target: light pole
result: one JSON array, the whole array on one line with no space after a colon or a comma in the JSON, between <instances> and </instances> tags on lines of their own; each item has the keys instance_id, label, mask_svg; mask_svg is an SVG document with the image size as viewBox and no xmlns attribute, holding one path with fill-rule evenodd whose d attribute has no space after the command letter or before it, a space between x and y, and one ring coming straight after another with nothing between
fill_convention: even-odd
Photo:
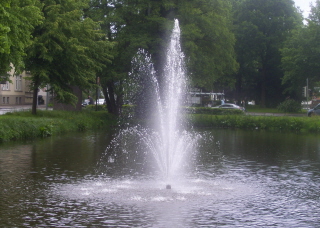
<instances>
[{"instance_id":1,"label":"light pole","mask_svg":"<svg viewBox=\"0 0 320 228\"><path fill-rule=\"evenodd\" d=\"M309 108L308 98L309 96L309 91L308 86L309 88L308 83L308 79L307 77L306 84L307 82L306 91L307 105L308 110Z\"/></svg>"},{"instance_id":2,"label":"light pole","mask_svg":"<svg viewBox=\"0 0 320 228\"><path fill-rule=\"evenodd\" d=\"M98 107L99 94L98 93L99 89L98 91L98 86L100 83L100 78L98 77L96 77L96 86L97 84L96 91L96 111L98 110L97 106Z\"/></svg>"}]
</instances>

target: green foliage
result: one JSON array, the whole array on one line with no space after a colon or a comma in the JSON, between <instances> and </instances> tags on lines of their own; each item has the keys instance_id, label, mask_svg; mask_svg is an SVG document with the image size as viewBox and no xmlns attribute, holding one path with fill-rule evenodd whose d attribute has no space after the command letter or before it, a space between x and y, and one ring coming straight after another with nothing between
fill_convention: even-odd
<instances>
[{"instance_id":1,"label":"green foliage","mask_svg":"<svg viewBox=\"0 0 320 228\"><path fill-rule=\"evenodd\" d=\"M52 135L53 130L53 126L52 124L48 124L50 125L42 126L40 127L39 130L42 137L48 137Z\"/></svg>"},{"instance_id":2,"label":"green foliage","mask_svg":"<svg viewBox=\"0 0 320 228\"><path fill-rule=\"evenodd\" d=\"M280 52L284 42L291 33L291 31L302 24L302 16L298 14L293 1L285 0L280 0L276 1L272 0L252 0L238 1L234 0L234 13L235 33L237 40L236 45L237 59L240 64L240 68L236 76L237 80L236 87L238 97L242 99L245 97L250 100L254 100L263 106L271 107L275 107L284 97L283 93L284 89L281 84L281 79L283 76L283 72L280 66L281 57Z\"/></svg>"},{"instance_id":3,"label":"green foliage","mask_svg":"<svg viewBox=\"0 0 320 228\"><path fill-rule=\"evenodd\" d=\"M247 105L246 107L246 111L248 112L263 113L281 113L278 109L274 108L262 108L258 105Z\"/></svg>"},{"instance_id":4,"label":"green foliage","mask_svg":"<svg viewBox=\"0 0 320 228\"><path fill-rule=\"evenodd\" d=\"M122 108L122 115L125 116L133 116L134 114L135 106L133 105L123 105Z\"/></svg>"},{"instance_id":5,"label":"green foliage","mask_svg":"<svg viewBox=\"0 0 320 228\"><path fill-rule=\"evenodd\" d=\"M179 19L181 24L182 38L182 47L188 57L187 66L190 73L193 85L211 90L225 86L228 87L233 87L235 82L233 77L230 77L238 70L234 48L235 41L235 37L231 30L232 30L232 23L231 6L230 1L220 0L213 1L211 0L196 0L194 1L181 1L177 6L177 16Z\"/></svg>"},{"instance_id":6,"label":"green foliage","mask_svg":"<svg viewBox=\"0 0 320 228\"><path fill-rule=\"evenodd\" d=\"M160 78L164 68L163 64L169 36L171 32L174 18L179 19L182 36L181 38L182 48L188 58L187 63L188 72L194 85L204 87L211 89L220 85L233 86L234 81L230 75L236 71L238 66L236 62L234 48L235 38L232 32L231 6L229 1L219 0L171 1L164 0L154 1L145 0L137 1L125 0L120 3L110 0L102 0L104 1L92 0L91 7L87 14L96 21L101 21L101 25L105 30L109 41L114 42L114 47L112 51L114 58L112 64L108 65L100 75L103 89L105 97L110 97L110 101L108 109L115 113L114 108L121 105L121 97L124 91L123 84L130 71L132 57L136 54L139 48L145 49L152 57L152 61ZM116 94L118 100L116 100L114 94Z\"/></svg>"},{"instance_id":7,"label":"green foliage","mask_svg":"<svg viewBox=\"0 0 320 228\"><path fill-rule=\"evenodd\" d=\"M303 117L287 117L261 116L239 115L219 115L197 114L191 114L188 116L194 127L202 127L225 128L243 129L250 130L262 130L282 132L311 133L320 133L320 117L313 118Z\"/></svg>"},{"instance_id":8,"label":"green foliage","mask_svg":"<svg viewBox=\"0 0 320 228\"><path fill-rule=\"evenodd\" d=\"M72 86L77 86L83 89L94 87L97 73L101 71L110 60L110 50L111 46L109 41L105 39L105 34L102 33L98 22L95 22L84 15L84 11L88 6L86 0L75 1L71 0L58 1L44 0L42 10L44 17L43 23L34 30L32 34L33 38L33 44L27 49L26 66L27 70L31 71L31 76L33 89L49 84L54 91L57 99L61 102L75 104L78 98L72 92Z\"/></svg>"},{"instance_id":9,"label":"green foliage","mask_svg":"<svg viewBox=\"0 0 320 228\"><path fill-rule=\"evenodd\" d=\"M84 107L83 110L84 111L107 111L106 105L88 105Z\"/></svg>"},{"instance_id":10,"label":"green foliage","mask_svg":"<svg viewBox=\"0 0 320 228\"><path fill-rule=\"evenodd\" d=\"M302 108L301 103L298 102L292 99L288 99L279 104L277 108L281 111L287 113L299 112Z\"/></svg>"},{"instance_id":11,"label":"green foliage","mask_svg":"<svg viewBox=\"0 0 320 228\"><path fill-rule=\"evenodd\" d=\"M244 115L245 113L243 111L234 109L224 109L205 107L184 107L182 111L189 114L198 114L217 115ZM134 116L135 106L133 105L123 105L122 108L122 116L124 117L128 117L128 116L132 117Z\"/></svg>"},{"instance_id":12,"label":"green foliage","mask_svg":"<svg viewBox=\"0 0 320 228\"><path fill-rule=\"evenodd\" d=\"M302 87L307 85L306 84L307 77L309 82L309 89L316 85L316 83L320 81L319 73L320 69L320 26L319 22L320 18L320 2L316 0L316 5L311 8L311 13L307 25L296 30L292 35L286 42L284 48L280 51L282 51L282 66L285 72L282 82L286 87L286 93L292 97L302 100Z\"/></svg>"},{"instance_id":13,"label":"green foliage","mask_svg":"<svg viewBox=\"0 0 320 228\"><path fill-rule=\"evenodd\" d=\"M12 63L19 72L23 66L23 58L25 55L25 48L31 44L31 34L34 28L41 23L42 19L39 2L36 0L27 0L23 1L19 0L1 0L0 3L0 75L4 75L5 73L9 71L10 65Z\"/></svg>"},{"instance_id":14,"label":"green foliage","mask_svg":"<svg viewBox=\"0 0 320 228\"><path fill-rule=\"evenodd\" d=\"M110 126L115 123L115 118L104 111L96 112L79 112L57 111L49 111L39 110L37 116L31 115L30 111L22 111L4 114L0 116L0 142L4 142L12 140L20 140L47 137L74 131L82 131Z\"/></svg>"}]
</instances>

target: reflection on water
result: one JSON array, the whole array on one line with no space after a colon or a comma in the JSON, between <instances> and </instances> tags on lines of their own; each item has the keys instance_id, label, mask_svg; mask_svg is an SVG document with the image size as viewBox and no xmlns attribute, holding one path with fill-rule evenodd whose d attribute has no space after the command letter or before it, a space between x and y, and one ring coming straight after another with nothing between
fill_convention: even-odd
<instances>
[{"instance_id":1,"label":"reflection on water","mask_svg":"<svg viewBox=\"0 0 320 228\"><path fill-rule=\"evenodd\" d=\"M118 167L116 162L110 160L105 173L96 172L97 165L110 140L110 135L103 132L74 134L69 136L59 137L21 144L1 144L0 156L0 227L7 227L267 227L318 227L320 223L320 143L319 136L221 130L216 130L211 132L203 131L203 135L211 134L200 147L194 172L186 177L175 180L170 191L165 188L165 183L150 173L144 173L141 164Z\"/></svg>"}]
</instances>

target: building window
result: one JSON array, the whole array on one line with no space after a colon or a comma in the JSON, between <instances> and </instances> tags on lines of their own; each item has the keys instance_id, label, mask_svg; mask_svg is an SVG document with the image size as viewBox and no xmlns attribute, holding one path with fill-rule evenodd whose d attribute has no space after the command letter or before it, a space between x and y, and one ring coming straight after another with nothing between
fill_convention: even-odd
<instances>
[{"instance_id":1,"label":"building window","mask_svg":"<svg viewBox=\"0 0 320 228\"><path fill-rule=\"evenodd\" d=\"M19 104L21 104L21 97L19 97Z\"/></svg>"},{"instance_id":2,"label":"building window","mask_svg":"<svg viewBox=\"0 0 320 228\"><path fill-rule=\"evenodd\" d=\"M16 76L15 90L18 91L22 91L22 76L20 75L18 76Z\"/></svg>"},{"instance_id":3,"label":"building window","mask_svg":"<svg viewBox=\"0 0 320 228\"><path fill-rule=\"evenodd\" d=\"M9 81L6 81L6 84L2 84L1 86L3 91L4 90L10 90L10 85Z\"/></svg>"},{"instance_id":4,"label":"building window","mask_svg":"<svg viewBox=\"0 0 320 228\"><path fill-rule=\"evenodd\" d=\"M7 104L9 104L9 97L7 97Z\"/></svg>"},{"instance_id":5,"label":"building window","mask_svg":"<svg viewBox=\"0 0 320 228\"><path fill-rule=\"evenodd\" d=\"M3 104L5 104L5 97L3 97Z\"/></svg>"}]
</instances>

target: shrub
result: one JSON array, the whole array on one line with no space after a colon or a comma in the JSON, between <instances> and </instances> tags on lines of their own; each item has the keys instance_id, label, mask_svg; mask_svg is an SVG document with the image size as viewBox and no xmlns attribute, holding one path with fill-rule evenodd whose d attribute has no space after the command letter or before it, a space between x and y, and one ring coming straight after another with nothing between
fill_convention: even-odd
<instances>
[{"instance_id":1,"label":"shrub","mask_svg":"<svg viewBox=\"0 0 320 228\"><path fill-rule=\"evenodd\" d=\"M288 99L278 105L277 109L283 112L290 113L295 112L299 112L301 109L302 108L300 103L292 99Z\"/></svg>"},{"instance_id":2,"label":"shrub","mask_svg":"<svg viewBox=\"0 0 320 228\"><path fill-rule=\"evenodd\" d=\"M189 119L193 126L203 128L201 127L226 128L240 129L255 130L263 130L280 132L311 133L320 133L320 118L296 117L285 116L281 117L275 116L267 116L227 115L218 115L196 114L189 114Z\"/></svg>"},{"instance_id":3,"label":"shrub","mask_svg":"<svg viewBox=\"0 0 320 228\"><path fill-rule=\"evenodd\" d=\"M89 111L107 111L106 105L101 105L97 104L99 105L89 105L85 106L82 110Z\"/></svg>"},{"instance_id":4,"label":"shrub","mask_svg":"<svg viewBox=\"0 0 320 228\"><path fill-rule=\"evenodd\" d=\"M102 127L115 125L116 121L115 117L109 114L105 111L80 112L60 111L52 111L38 110L36 116L32 115L30 111L22 111L5 114L0 116L0 143L13 140L20 140L37 138L42 137L42 138L74 131L83 131L93 129L97 129Z\"/></svg>"},{"instance_id":5,"label":"shrub","mask_svg":"<svg viewBox=\"0 0 320 228\"><path fill-rule=\"evenodd\" d=\"M135 107L135 105L131 105L127 104L126 105L122 105L122 115L125 116L133 116Z\"/></svg>"}]
</instances>

